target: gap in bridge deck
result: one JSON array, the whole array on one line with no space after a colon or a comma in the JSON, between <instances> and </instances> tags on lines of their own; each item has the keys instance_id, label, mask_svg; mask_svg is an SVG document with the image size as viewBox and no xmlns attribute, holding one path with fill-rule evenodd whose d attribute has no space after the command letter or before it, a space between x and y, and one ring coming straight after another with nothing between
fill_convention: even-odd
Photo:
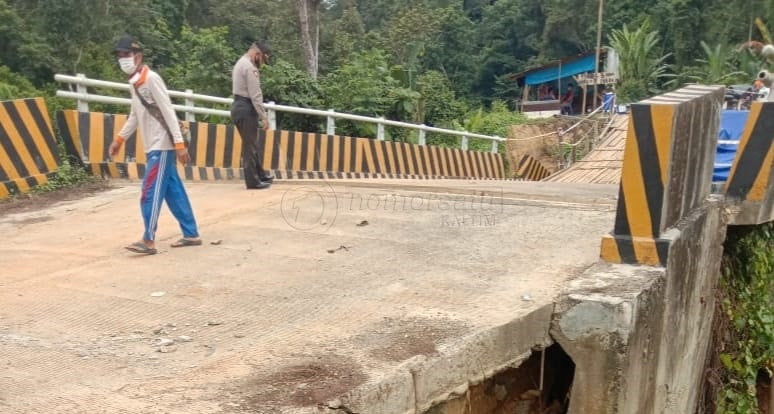
<instances>
[{"instance_id":1,"label":"gap in bridge deck","mask_svg":"<svg viewBox=\"0 0 774 414\"><path fill-rule=\"evenodd\" d=\"M470 387L466 394L432 408L424 414L566 414L568 409L576 365L558 343L546 348L543 362L543 384L541 393L541 368L542 350L533 351L530 357L518 367L510 368L479 384Z\"/></svg>"}]
</instances>

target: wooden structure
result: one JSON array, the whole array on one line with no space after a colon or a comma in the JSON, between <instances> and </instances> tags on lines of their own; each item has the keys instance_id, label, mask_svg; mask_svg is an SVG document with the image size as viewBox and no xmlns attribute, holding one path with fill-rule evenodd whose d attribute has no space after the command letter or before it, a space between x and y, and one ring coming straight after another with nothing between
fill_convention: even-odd
<instances>
[{"instance_id":1,"label":"wooden structure","mask_svg":"<svg viewBox=\"0 0 774 414\"><path fill-rule=\"evenodd\" d=\"M629 119L628 115L614 115L610 125L600 138L593 151L567 169L561 170L543 181L600 184L618 184L620 181L624 155L624 149Z\"/></svg>"},{"instance_id":2,"label":"wooden structure","mask_svg":"<svg viewBox=\"0 0 774 414\"><path fill-rule=\"evenodd\" d=\"M510 78L518 84L522 89L521 111L528 116L532 113L543 113L547 115L559 113L561 97L563 92L570 83L583 89L583 94L576 93L576 100L580 96L582 101L580 111L576 110L578 102L574 100L574 112L583 113L586 106L586 95L594 90L589 90L588 86L605 85L616 82L617 57L614 51L609 49L602 49L599 59L604 61L601 66L601 73L595 77L595 70L598 66L597 55L595 51L561 59L545 65L514 74ZM534 93L540 85L546 85L554 90L556 99L542 100Z\"/></svg>"}]
</instances>

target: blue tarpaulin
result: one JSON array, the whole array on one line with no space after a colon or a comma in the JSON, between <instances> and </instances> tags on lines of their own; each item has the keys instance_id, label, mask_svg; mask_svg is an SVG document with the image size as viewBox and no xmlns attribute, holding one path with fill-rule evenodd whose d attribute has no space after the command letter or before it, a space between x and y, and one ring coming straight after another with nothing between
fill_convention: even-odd
<instances>
[{"instance_id":1,"label":"blue tarpaulin","mask_svg":"<svg viewBox=\"0 0 774 414\"><path fill-rule=\"evenodd\" d=\"M606 92L603 96L603 111L607 113L608 112L612 112L613 108L615 104L615 94L612 92Z\"/></svg>"},{"instance_id":2,"label":"blue tarpaulin","mask_svg":"<svg viewBox=\"0 0 774 414\"><path fill-rule=\"evenodd\" d=\"M560 78L576 75L581 73L594 71L595 67L595 54L590 55L571 62L564 63L560 66L551 67L527 74L525 81L527 85L536 85L549 82L554 81Z\"/></svg>"},{"instance_id":3,"label":"blue tarpaulin","mask_svg":"<svg viewBox=\"0 0 774 414\"><path fill-rule=\"evenodd\" d=\"M728 178L744 129L750 111L724 110L721 115L721 122L718 137L718 142L714 167L713 172L713 182L725 182Z\"/></svg>"}]
</instances>

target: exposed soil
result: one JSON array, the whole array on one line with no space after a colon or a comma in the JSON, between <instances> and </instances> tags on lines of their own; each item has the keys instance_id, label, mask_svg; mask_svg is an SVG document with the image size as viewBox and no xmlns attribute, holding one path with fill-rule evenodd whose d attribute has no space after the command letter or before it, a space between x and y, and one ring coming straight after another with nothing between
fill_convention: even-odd
<instances>
[{"instance_id":1,"label":"exposed soil","mask_svg":"<svg viewBox=\"0 0 774 414\"><path fill-rule=\"evenodd\" d=\"M42 193L31 193L14 196L0 201L0 216L15 213L20 213L38 210L55 204L59 202L77 200L98 193L108 190L112 188L110 181L95 178L94 179L72 187L64 188Z\"/></svg>"},{"instance_id":2,"label":"exposed soil","mask_svg":"<svg viewBox=\"0 0 774 414\"><path fill-rule=\"evenodd\" d=\"M478 384L471 386L466 394L458 398L446 401L430 409L426 414L563 414L567 412L571 389L575 371L575 364L559 345L555 344L545 350L545 359L543 365L543 381L541 385L541 358L540 351L536 351L516 368L510 368Z\"/></svg>"},{"instance_id":3,"label":"exposed soil","mask_svg":"<svg viewBox=\"0 0 774 414\"><path fill-rule=\"evenodd\" d=\"M509 140L506 144L506 150L505 155L512 174L516 172L516 167L524 154L528 154L537 160L549 171L554 172L558 171L559 160L557 156L559 136L555 134L551 135L545 135L570 128L577 120L558 117L534 120L526 124L514 125L509 129ZM584 135L589 125L582 125L561 138L566 142L574 142ZM534 139L528 139L531 137L541 137Z\"/></svg>"}]
</instances>

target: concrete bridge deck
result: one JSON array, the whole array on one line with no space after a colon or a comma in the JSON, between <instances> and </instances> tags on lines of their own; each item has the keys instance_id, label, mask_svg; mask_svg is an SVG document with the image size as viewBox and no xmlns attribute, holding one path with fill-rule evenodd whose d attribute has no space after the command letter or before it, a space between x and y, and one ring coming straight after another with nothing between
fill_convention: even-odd
<instances>
[{"instance_id":1,"label":"concrete bridge deck","mask_svg":"<svg viewBox=\"0 0 774 414\"><path fill-rule=\"evenodd\" d=\"M562 285L598 261L600 236L611 229L618 186L486 181L379 181L358 181L277 183L268 191L245 191L240 184L187 184L205 242L204 246L176 249L166 247L178 236L176 225L165 208L159 226L159 255L138 257L121 248L141 235L137 183L121 182L111 191L36 211L0 217L0 263L0 413L282 413L315 412L317 406L345 393L380 412L401 413L404 407L430 403L439 390L514 360L538 343L547 343L553 303ZM176 340L174 345L160 346L162 338Z\"/></svg>"}]
</instances>

